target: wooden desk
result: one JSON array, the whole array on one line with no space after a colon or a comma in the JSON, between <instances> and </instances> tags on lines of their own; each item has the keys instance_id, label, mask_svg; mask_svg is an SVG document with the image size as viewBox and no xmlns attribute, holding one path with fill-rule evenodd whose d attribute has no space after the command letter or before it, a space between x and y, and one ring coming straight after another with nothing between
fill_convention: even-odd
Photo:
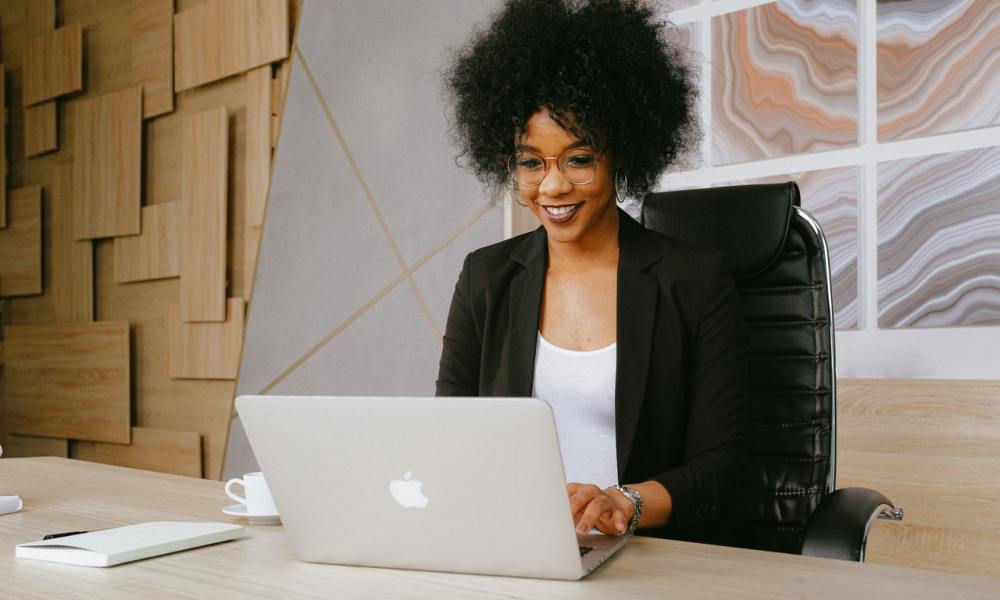
<instances>
[{"instance_id":1,"label":"wooden desk","mask_svg":"<svg viewBox=\"0 0 1000 600\"><path fill-rule=\"evenodd\" d=\"M181 597L202 599L242 597L291 598L596 598L837 598L1000 598L1000 580L876 565L871 565L651 539L637 538L589 577L577 583L309 564L297 561L281 526L248 527L245 539L105 569L81 567L14 559L14 544L40 539L46 533L107 527L152 520L200 520L237 521L220 513L231 501L223 494L222 483L56 458L0 459L0 494L19 494L26 504L22 512L0 516L0 594L12 598L142 598Z\"/></svg>"}]
</instances>

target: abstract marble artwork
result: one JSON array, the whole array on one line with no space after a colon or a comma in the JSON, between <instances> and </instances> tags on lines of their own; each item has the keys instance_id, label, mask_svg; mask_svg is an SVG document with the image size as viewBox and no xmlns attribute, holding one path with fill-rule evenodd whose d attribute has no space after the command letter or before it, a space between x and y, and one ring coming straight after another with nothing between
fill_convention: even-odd
<instances>
[{"instance_id":1,"label":"abstract marble artwork","mask_svg":"<svg viewBox=\"0 0 1000 600\"><path fill-rule=\"evenodd\" d=\"M1000 324L1000 147L880 163L878 175L878 321L881 328L941 327Z\"/></svg>"},{"instance_id":2,"label":"abstract marble artwork","mask_svg":"<svg viewBox=\"0 0 1000 600\"><path fill-rule=\"evenodd\" d=\"M701 47L701 27L699 23L695 22L691 22L678 25L672 25L668 29L668 40L686 56L690 61L690 65L692 69L697 70L700 65L700 61L705 59L700 51Z\"/></svg>"},{"instance_id":3,"label":"abstract marble artwork","mask_svg":"<svg viewBox=\"0 0 1000 600\"><path fill-rule=\"evenodd\" d=\"M880 140L901 139L1000 124L1000 50L1000 2L993 0L895 0L877 3L878 131Z\"/></svg>"},{"instance_id":4,"label":"abstract marble artwork","mask_svg":"<svg viewBox=\"0 0 1000 600\"><path fill-rule=\"evenodd\" d=\"M802 207L816 218L825 234L830 254L831 275L833 282L833 299L836 329L857 329L859 324L858 313L858 167L837 168L790 175L790 179L797 181L802 195Z\"/></svg>"},{"instance_id":5,"label":"abstract marble artwork","mask_svg":"<svg viewBox=\"0 0 1000 600\"><path fill-rule=\"evenodd\" d=\"M802 201L802 207L818 221L826 238L830 255L830 264L833 287L834 322L837 330L857 329L859 325L858 288L858 260L859 256L858 235L858 180L859 170L856 166L784 175L730 183L725 185L764 183L778 183L794 180L799 185Z\"/></svg>"},{"instance_id":6,"label":"abstract marble artwork","mask_svg":"<svg viewBox=\"0 0 1000 600\"><path fill-rule=\"evenodd\" d=\"M691 22L673 26L669 28L667 38L671 45L678 50L685 63L697 79L700 92L703 67L706 59L702 50L703 30L702 24L697 22ZM687 154L678 157L663 173L670 173L704 166L705 162L701 144L694 144ZM695 102L695 120L702 122L702 105L699 97Z\"/></svg>"},{"instance_id":7,"label":"abstract marble artwork","mask_svg":"<svg viewBox=\"0 0 1000 600\"><path fill-rule=\"evenodd\" d=\"M664 0L663 5L665 9L671 11L689 7L697 3L701 0Z\"/></svg>"},{"instance_id":8,"label":"abstract marble artwork","mask_svg":"<svg viewBox=\"0 0 1000 600\"><path fill-rule=\"evenodd\" d=\"M718 165L851 146L857 144L857 48L858 26L857 7L854 0L783 0L778 2L716 17L712 19L712 163Z\"/></svg>"}]
</instances>

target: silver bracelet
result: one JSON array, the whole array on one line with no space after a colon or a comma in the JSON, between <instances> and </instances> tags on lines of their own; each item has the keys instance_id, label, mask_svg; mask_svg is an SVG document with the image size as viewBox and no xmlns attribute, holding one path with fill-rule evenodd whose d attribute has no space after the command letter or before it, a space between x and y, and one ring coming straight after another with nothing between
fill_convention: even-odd
<instances>
[{"instance_id":1,"label":"silver bracelet","mask_svg":"<svg viewBox=\"0 0 1000 600\"><path fill-rule=\"evenodd\" d=\"M640 520L643 507L643 500L641 495L635 489L620 485L615 485L614 488L627 498L633 504L634 512L628 527L627 533L633 533L638 526Z\"/></svg>"}]
</instances>

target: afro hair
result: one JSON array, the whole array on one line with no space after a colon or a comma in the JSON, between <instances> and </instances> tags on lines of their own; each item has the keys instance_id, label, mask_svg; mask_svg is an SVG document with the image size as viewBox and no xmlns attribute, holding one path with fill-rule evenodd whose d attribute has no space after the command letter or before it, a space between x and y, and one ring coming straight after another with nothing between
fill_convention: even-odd
<instances>
[{"instance_id":1,"label":"afro hair","mask_svg":"<svg viewBox=\"0 0 1000 600\"><path fill-rule=\"evenodd\" d=\"M658 21L650 5L636 0L508 0L485 28L478 28L467 44L457 50L446 80L451 99L453 132L468 166L485 185L498 189L508 180L504 161L514 151L514 139L523 134L529 117L545 108L556 122L579 138L589 138L599 151L611 157L612 167L626 175L628 196L639 197L651 189L661 172L695 146L701 134L696 122L697 84L683 53L668 40L673 31L665 21Z\"/></svg>"}]
</instances>

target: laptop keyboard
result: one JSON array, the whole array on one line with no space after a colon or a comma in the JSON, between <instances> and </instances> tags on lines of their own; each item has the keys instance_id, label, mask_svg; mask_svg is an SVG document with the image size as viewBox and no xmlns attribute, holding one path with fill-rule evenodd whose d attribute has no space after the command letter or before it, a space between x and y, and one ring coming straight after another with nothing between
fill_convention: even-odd
<instances>
[{"instance_id":1,"label":"laptop keyboard","mask_svg":"<svg viewBox=\"0 0 1000 600\"><path fill-rule=\"evenodd\" d=\"M594 548L592 547L588 547L580 546L579 549L580 553L580 557L582 557L594 550Z\"/></svg>"}]
</instances>

